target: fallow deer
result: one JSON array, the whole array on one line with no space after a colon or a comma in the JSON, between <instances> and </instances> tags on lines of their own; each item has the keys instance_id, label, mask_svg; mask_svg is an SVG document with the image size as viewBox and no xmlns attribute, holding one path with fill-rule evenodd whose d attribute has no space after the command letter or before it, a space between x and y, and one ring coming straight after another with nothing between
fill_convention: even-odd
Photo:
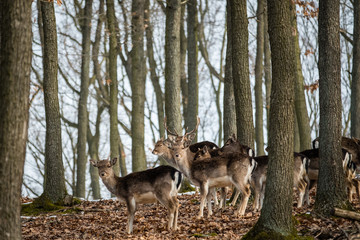
<instances>
[{"instance_id":1,"label":"fallow deer","mask_svg":"<svg viewBox=\"0 0 360 240\"><path fill-rule=\"evenodd\" d=\"M153 150L152 153L161 157L172 166L176 168L177 168L176 163L171 152L171 151L164 142L169 141L163 139L165 138L161 138L161 139L157 141ZM196 143L189 146L190 151L194 152L194 154L200 149L201 149L205 146L206 146L211 149L215 149L219 147L214 143L208 141L204 141L202 142ZM215 189L211 189L210 193L213 195L215 205L218 205L218 201L217 196ZM220 204L220 206L223 206L222 202L225 200L221 199ZM222 192L222 196L224 195Z\"/></svg>"},{"instance_id":2,"label":"fallow deer","mask_svg":"<svg viewBox=\"0 0 360 240\"><path fill-rule=\"evenodd\" d=\"M133 222L137 204L146 203L153 203L158 201L168 209L168 230L172 229L176 231L177 227L178 210L179 204L177 198L177 194L181 184L182 174L174 168L170 166L160 166L156 168L138 172L134 172L123 177L119 177L115 175L112 167L116 163L117 158L114 159L97 161L91 159L90 161L93 166L98 168L99 174L103 182L109 191L117 197L121 201L126 202L128 213L128 219L127 230L128 234L131 234L133 230Z\"/></svg>"},{"instance_id":3,"label":"fallow deer","mask_svg":"<svg viewBox=\"0 0 360 240\"><path fill-rule=\"evenodd\" d=\"M345 175L346 183L346 187L348 191L349 200L352 201L352 196L355 187L357 193L359 193L357 179L355 179L356 166L352 159L352 154L346 150L347 149L342 148L342 162L343 170ZM319 148L311 149L302 151L301 154L307 156L310 160L308 175L310 182L309 186L306 189L305 198L308 205L310 201L309 196L309 191L314 187L318 180L319 168Z\"/></svg>"},{"instance_id":4,"label":"fallow deer","mask_svg":"<svg viewBox=\"0 0 360 240\"><path fill-rule=\"evenodd\" d=\"M259 156L253 158L257 163L257 167L252 175L251 180L251 185L254 191L254 198L253 209L256 211L262 209L263 201L265 193L265 188L267 176L268 156ZM299 193L299 198L298 202L297 207L302 207L303 199L306 191L306 187L309 182L307 175L307 169L309 164L309 160L307 157L297 153L294 153L294 187L298 189Z\"/></svg>"},{"instance_id":5,"label":"fallow deer","mask_svg":"<svg viewBox=\"0 0 360 240\"><path fill-rule=\"evenodd\" d=\"M206 146L196 154L199 156L193 156L193 154L183 142L177 143L173 142L170 147L173 151L174 158L179 168L184 174L188 176L195 185L200 186L200 195L201 199L200 206L200 210L198 218L203 218L203 209L205 204L205 200L208 194L209 188L216 187L225 187L233 185L237 188L237 190L243 193L242 201L236 212L236 214L241 216L244 215L246 207L250 194L250 178L252 172L256 166L256 162L249 156L239 153L227 153L212 158ZM212 215L211 207L211 203L208 202L208 216ZM198 158L194 161L187 161L192 158Z\"/></svg>"},{"instance_id":6,"label":"fallow deer","mask_svg":"<svg viewBox=\"0 0 360 240\"><path fill-rule=\"evenodd\" d=\"M356 165L359 170L360 170L360 139L354 138L342 137L341 142L341 146L351 154L352 154L352 160ZM313 140L312 145L313 145L313 149L318 148L319 148L319 146L320 140L318 136L317 138Z\"/></svg>"}]
</instances>

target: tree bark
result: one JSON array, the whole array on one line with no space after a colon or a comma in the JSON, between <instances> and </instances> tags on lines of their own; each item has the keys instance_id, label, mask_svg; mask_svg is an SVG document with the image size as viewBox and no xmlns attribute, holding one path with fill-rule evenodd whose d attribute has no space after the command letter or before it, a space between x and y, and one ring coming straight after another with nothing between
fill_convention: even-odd
<instances>
[{"instance_id":1,"label":"tree bark","mask_svg":"<svg viewBox=\"0 0 360 240\"><path fill-rule=\"evenodd\" d=\"M270 105L271 85L272 80L271 73L271 54L269 42L268 27L267 5L267 4L266 0L265 2L264 0L264 9L265 7L264 14L264 75L265 79L266 99L266 106L267 126L268 134L269 132L269 128L270 128L269 124L270 114ZM269 137L268 140L269 142Z\"/></svg>"},{"instance_id":2,"label":"tree bark","mask_svg":"<svg viewBox=\"0 0 360 240\"><path fill-rule=\"evenodd\" d=\"M292 16L291 20L292 20L294 51L295 55L296 70L295 93L295 108L297 124L296 123L299 135L299 143L300 147L299 152L310 148L311 144L311 133L310 122L307 110L305 95L304 90L304 80L302 72L300 55L299 38L297 27L296 12L296 7L292 4L290 4L292 12Z\"/></svg>"},{"instance_id":3,"label":"tree bark","mask_svg":"<svg viewBox=\"0 0 360 240\"><path fill-rule=\"evenodd\" d=\"M181 0L168 0L166 8L166 18L165 53L165 112L167 119L167 125L171 130L175 130L179 133L181 133L181 119L180 96L180 27L181 5Z\"/></svg>"},{"instance_id":4,"label":"tree bark","mask_svg":"<svg viewBox=\"0 0 360 240\"><path fill-rule=\"evenodd\" d=\"M351 136L353 137L360 138L360 80L360 11L360 4L359 0L354 0L354 22L353 45L353 67L352 72L351 95Z\"/></svg>"},{"instance_id":5,"label":"tree bark","mask_svg":"<svg viewBox=\"0 0 360 240\"><path fill-rule=\"evenodd\" d=\"M41 2L41 7L43 24L44 40L43 64L44 74L44 97L45 105L46 127L45 155L44 188L43 196L44 196L54 203L61 202L66 194L64 171L62 159L62 151L61 128L58 93L58 78L57 80L58 64L57 37L54 4L53 2Z\"/></svg>"},{"instance_id":6,"label":"tree bark","mask_svg":"<svg viewBox=\"0 0 360 240\"><path fill-rule=\"evenodd\" d=\"M144 8L145 8L144 14L145 22L148 25L145 27L146 33L146 42L147 54L150 70L149 68L150 74L150 78L152 82L155 92L157 106L158 116L159 134L159 138L164 137L165 132L164 123L163 125L164 117L164 110L163 93L160 85L159 78L156 72L157 66L154 55L153 44L153 33L152 24L150 18L150 11L149 7L151 1L147 0L145 2ZM159 161L164 161L164 163L167 161L161 160Z\"/></svg>"},{"instance_id":7,"label":"tree bark","mask_svg":"<svg viewBox=\"0 0 360 240\"><path fill-rule=\"evenodd\" d=\"M145 92L145 79L144 70L145 66L144 51L144 4L143 0L132 0L132 27L131 36L133 48L131 49L132 73L131 87L132 93L132 114L131 123L132 145L132 168L133 172L147 169L144 145L144 114Z\"/></svg>"},{"instance_id":8,"label":"tree bark","mask_svg":"<svg viewBox=\"0 0 360 240\"><path fill-rule=\"evenodd\" d=\"M117 50L116 25L116 19L114 5L114 0L106 0L107 12L107 20L109 32L109 45L110 45L108 54L109 58L109 76L108 76L110 88L110 105L109 109L110 117L110 158L119 158L119 143L118 120L118 91L117 68ZM114 165L115 172L119 174L119 161Z\"/></svg>"},{"instance_id":9,"label":"tree bark","mask_svg":"<svg viewBox=\"0 0 360 240\"><path fill-rule=\"evenodd\" d=\"M198 107L199 84L198 73L198 63L197 65L198 57L198 45L197 47L198 40L198 36L197 34L198 30L197 7L197 0L189 0L187 3L187 30L188 36L187 40L188 56L188 96L187 113L186 122L185 126L190 129L194 129L197 125ZM197 135L193 141L193 142L197 142Z\"/></svg>"},{"instance_id":10,"label":"tree bark","mask_svg":"<svg viewBox=\"0 0 360 240\"><path fill-rule=\"evenodd\" d=\"M185 69L186 58L187 48L187 39L185 34L184 19L186 5L181 3L180 29L180 75L181 95L183 111L183 115L185 124L186 125L188 98L188 86L187 75Z\"/></svg>"},{"instance_id":11,"label":"tree bark","mask_svg":"<svg viewBox=\"0 0 360 240\"><path fill-rule=\"evenodd\" d=\"M31 23L31 1L13 0L2 1L2 5L0 9L0 98L0 193L0 239L8 240L13 239L21 239L22 234L20 217L21 189L28 131L29 101L32 38Z\"/></svg>"},{"instance_id":12,"label":"tree bark","mask_svg":"<svg viewBox=\"0 0 360 240\"><path fill-rule=\"evenodd\" d=\"M295 71L294 73L295 64L292 44L290 12L288 0L268 0L268 11L269 33L272 56L272 73L273 79L271 92L269 142L269 163L268 167L264 203L259 220L251 231L247 236L250 239L254 238L265 232L273 239L283 239L293 234L294 232L292 217L293 179L293 141L294 119L294 93Z\"/></svg>"},{"instance_id":13,"label":"tree bark","mask_svg":"<svg viewBox=\"0 0 360 240\"><path fill-rule=\"evenodd\" d=\"M232 71L234 88L234 92L236 108L237 136L238 140L243 144L248 146L254 149L254 131L253 118L251 94L250 86L249 73L248 43L248 32L247 5L245 1L239 1L231 0L231 23L232 35L231 33L232 41Z\"/></svg>"},{"instance_id":14,"label":"tree bark","mask_svg":"<svg viewBox=\"0 0 360 240\"><path fill-rule=\"evenodd\" d=\"M226 13L227 35L227 39L226 60L225 58L226 64L225 68L224 89L224 104L223 116L224 142L233 134L237 134L236 125L236 116L235 107L234 90L233 86L232 67L232 50L231 31L232 33L231 24L231 5L230 0L227 0Z\"/></svg>"},{"instance_id":15,"label":"tree bark","mask_svg":"<svg viewBox=\"0 0 360 240\"><path fill-rule=\"evenodd\" d=\"M340 0L330 0L328 1L320 1L319 8L319 31L318 35L319 47L319 92L320 114L320 142L319 153L320 157L319 176L316 198L314 209L318 214L325 216L331 215L334 207L342 208L346 202L345 180L342 167L341 140L341 86L340 49L339 20Z\"/></svg>"},{"instance_id":16,"label":"tree bark","mask_svg":"<svg viewBox=\"0 0 360 240\"><path fill-rule=\"evenodd\" d=\"M255 130L256 150L257 156L264 155L264 144L263 121L263 96L262 92L263 82L263 66L264 44L264 4L263 4L265 0L258 0L257 13L256 12L257 18L257 31L256 40L257 44L255 66L255 103L256 107L255 120Z\"/></svg>"},{"instance_id":17,"label":"tree bark","mask_svg":"<svg viewBox=\"0 0 360 240\"><path fill-rule=\"evenodd\" d=\"M85 176L86 172L87 156L86 145L87 141L86 137L87 133L88 118L87 103L89 91L89 83L90 57L90 48L91 40L90 36L91 32L92 2L92 0L86 0L84 9L81 21L82 41L81 69L81 73L80 80L81 78L80 94L78 110L78 131L77 154L78 154L77 161L77 174L76 191L75 196L85 198Z\"/></svg>"}]
</instances>

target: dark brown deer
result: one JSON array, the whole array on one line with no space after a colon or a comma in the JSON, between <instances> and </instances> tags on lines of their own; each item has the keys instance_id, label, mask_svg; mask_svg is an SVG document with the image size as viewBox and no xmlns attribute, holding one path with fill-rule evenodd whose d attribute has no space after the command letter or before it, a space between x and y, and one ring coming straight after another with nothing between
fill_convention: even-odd
<instances>
[{"instance_id":1,"label":"dark brown deer","mask_svg":"<svg viewBox=\"0 0 360 240\"><path fill-rule=\"evenodd\" d=\"M172 166L176 168L177 168L176 163L174 159L171 150L166 146L170 143L165 144L165 142L170 140L164 140L162 137L161 139L157 141L154 148L152 152L153 154L163 158L166 161ZM189 146L189 149L195 154L198 150L204 148L202 147L206 146L211 149L214 149L219 147L214 143L208 141L204 141L202 142L196 143ZM213 196L214 201L215 205L218 205L218 201L216 191L216 189L211 189L211 191L210 191ZM220 202L220 207L224 206L225 205L224 200L226 193L223 189L222 192L222 196L223 196Z\"/></svg>"},{"instance_id":2,"label":"dark brown deer","mask_svg":"<svg viewBox=\"0 0 360 240\"><path fill-rule=\"evenodd\" d=\"M360 170L360 139L354 138L342 137L341 142L341 147L348 151L351 155L352 153L352 160L356 165L359 170ZM319 147L320 140L319 137L315 139L314 139L312 143L314 149Z\"/></svg>"},{"instance_id":3,"label":"dark brown deer","mask_svg":"<svg viewBox=\"0 0 360 240\"><path fill-rule=\"evenodd\" d=\"M342 148L342 160L343 168L346 180L346 186L348 193L349 200L352 201L352 196L355 189L358 194L359 192L357 180L355 177L356 167L355 163L352 160L352 154L346 150L347 149ZM311 149L302 151L301 154L307 156L310 160L308 175L310 183L306 190L305 199L308 205L310 201L309 196L309 191L314 187L318 180L319 168L319 148Z\"/></svg>"},{"instance_id":4,"label":"dark brown deer","mask_svg":"<svg viewBox=\"0 0 360 240\"><path fill-rule=\"evenodd\" d=\"M172 229L176 231L177 227L178 210L179 204L177 198L178 191L180 187L182 178L182 174L174 168L169 166L160 166L156 168L138 172L131 173L124 177L119 177L115 175L112 167L116 163L117 158L114 159L97 161L91 159L90 161L93 166L98 168L99 174L103 182L109 191L117 197L121 201L125 202L128 210L128 217L127 232L131 235L133 228L133 222L137 204L146 203L154 203L158 201L168 209L168 230Z\"/></svg>"},{"instance_id":5,"label":"dark brown deer","mask_svg":"<svg viewBox=\"0 0 360 240\"><path fill-rule=\"evenodd\" d=\"M259 156L254 158L257 163L257 166L252 175L251 180L251 185L254 191L254 198L253 209L256 211L261 209L263 204L263 199L264 199L267 174L268 160L268 156ZM309 159L305 156L294 152L294 187L298 189L299 193L299 198L298 202L297 207L302 207L304 196L306 192L306 188L309 182L307 174L307 170L309 163Z\"/></svg>"},{"instance_id":6,"label":"dark brown deer","mask_svg":"<svg viewBox=\"0 0 360 240\"><path fill-rule=\"evenodd\" d=\"M218 187L226 187L234 185L238 191L243 193L242 201L239 207L235 213L240 216L244 215L246 207L250 194L250 178L252 172L256 166L256 162L249 156L239 153L228 153L214 157L211 157L206 146L194 156L187 146L186 148L183 141L179 143L172 143L171 149L173 150L174 159L182 172L189 177L194 184L200 187L201 202L200 203L200 210L198 218L202 218L205 201L208 196L209 188ZM211 202L208 200L208 216L212 215L211 208ZM198 159L194 161L187 161L192 158Z\"/></svg>"}]
</instances>

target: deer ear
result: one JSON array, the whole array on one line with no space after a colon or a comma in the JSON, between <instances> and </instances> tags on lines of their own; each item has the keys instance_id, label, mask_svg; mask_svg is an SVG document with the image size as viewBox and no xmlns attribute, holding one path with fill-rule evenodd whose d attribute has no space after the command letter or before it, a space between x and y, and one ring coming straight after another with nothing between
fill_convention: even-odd
<instances>
[{"instance_id":1,"label":"deer ear","mask_svg":"<svg viewBox=\"0 0 360 240\"><path fill-rule=\"evenodd\" d=\"M176 140L177 136L169 134L168 135L168 139L172 142L176 142Z\"/></svg>"},{"instance_id":2,"label":"deer ear","mask_svg":"<svg viewBox=\"0 0 360 240\"><path fill-rule=\"evenodd\" d=\"M171 149L172 148L172 144L171 140L164 140L163 143L165 146Z\"/></svg>"},{"instance_id":3,"label":"deer ear","mask_svg":"<svg viewBox=\"0 0 360 240\"><path fill-rule=\"evenodd\" d=\"M187 138L187 142L189 142L189 146L191 142L192 142L196 135L196 133L192 133L188 135Z\"/></svg>"},{"instance_id":4,"label":"deer ear","mask_svg":"<svg viewBox=\"0 0 360 240\"><path fill-rule=\"evenodd\" d=\"M117 161L117 158L116 157L111 160L110 161L111 166L115 165Z\"/></svg>"},{"instance_id":5,"label":"deer ear","mask_svg":"<svg viewBox=\"0 0 360 240\"><path fill-rule=\"evenodd\" d=\"M203 152L204 154L208 152L208 147L209 146L205 145L202 150L203 150Z\"/></svg>"},{"instance_id":6,"label":"deer ear","mask_svg":"<svg viewBox=\"0 0 360 240\"><path fill-rule=\"evenodd\" d=\"M90 161L91 165L95 166L93 167L98 167L97 163L98 165L98 161L93 159L88 160Z\"/></svg>"},{"instance_id":7,"label":"deer ear","mask_svg":"<svg viewBox=\"0 0 360 240\"><path fill-rule=\"evenodd\" d=\"M254 150L251 148L248 149L248 154L250 157L254 157L255 155Z\"/></svg>"}]
</instances>

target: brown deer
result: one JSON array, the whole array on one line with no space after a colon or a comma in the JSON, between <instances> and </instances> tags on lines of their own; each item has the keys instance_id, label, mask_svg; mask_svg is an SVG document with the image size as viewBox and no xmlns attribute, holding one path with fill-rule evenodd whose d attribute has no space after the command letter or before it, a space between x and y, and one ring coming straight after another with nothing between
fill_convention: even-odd
<instances>
[{"instance_id":1,"label":"brown deer","mask_svg":"<svg viewBox=\"0 0 360 240\"><path fill-rule=\"evenodd\" d=\"M256 168L256 162L250 157L240 153L227 153L214 157L211 156L206 146L195 155L191 152L183 140L179 143L173 142L170 147L173 151L174 158L179 168L184 174L188 176L195 185L200 186L200 195L201 199L200 206L200 210L198 218L203 218L203 209L205 204L205 200L208 196L209 188L218 187L227 187L233 184L237 189L239 191L243 193L242 201L236 212L236 214L241 216L244 215L246 207L250 194L250 179L252 171ZM208 216L212 215L211 206L211 202L208 201ZM196 158L194 162L187 159L193 159Z\"/></svg>"},{"instance_id":2,"label":"brown deer","mask_svg":"<svg viewBox=\"0 0 360 240\"><path fill-rule=\"evenodd\" d=\"M360 139L354 138L356 137L350 138L346 137L342 137L341 142L341 146L351 154L352 154L352 160L356 165L359 170L360 168ZM318 148L319 148L320 140L318 136L317 138L313 140L312 145L313 145L313 149Z\"/></svg>"},{"instance_id":3,"label":"brown deer","mask_svg":"<svg viewBox=\"0 0 360 240\"><path fill-rule=\"evenodd\" d=\"M359 186L358 181L355 177L356 167L355 163L352 160L352 154L346 150L347 149L342 148L342 163L346 181L346 186L348 193L349 200L352 201L352 196L355 188L359 197ZM314 187L318 180L319 168L319 148L311 149L302 151L301 154L307 156L310 160L308 175L310 182L309 186L306 189L305 198L308 205L310 201L309 196L309 191Z\"/></svg>"},{"instance_id":4,"label":"brown deer","mask_svg":"<svg viewBox=\"0 0 360 240\"><path fill-rule=\"evenodd\" d=\"M153 154L163 158L166 161L172 166L176 168L177 168L176 163L174 159L171 151L164 142L169 141L163 139L165 138L161 138L161 139L157 141L154 148L152 152ZM190 150L195 154L198 150L203 148L205 146L209 147L211 149L215 149L219 147L214 143L208 141L204 141L202 142L196 143L189 146ZM214 196L213 197L215 205L218 205L218 201L217 196L215 189L211 189L210 193ZM220 202L220 207L224 205L223 202L225 197L223 197ZM222 196L226 194L222 192Z\"/></svg>"},{"instance_id":5,"label":"brown deer","mask_svg":"<svg viewBox=\"0 0 360 240\"><path fill-rule=\"evenodd\" d=\"M129 174L123 177L119 177L115 175L112 167L116 163L117 158L114 159L97 161L92 159L90 161L93 166L98 168L99 174L103 182L109 191L115 195L119 200L125 202L128 210L128 219L127 230L128 234L131 234L133 230L133 222L137 204L146 203L153 203L158 201L168 209L168 230L172 229L176 231L177 227L178 210L179 204L177 198L177 194L181 184L182 174L171 166L160 166L156 168Z\"/></svg>"},{"instance_id":6,"label":"brown deer","mask_svg":"<svg viewBox=\"0 0 360 240\"><path fill-rule=\"evenodd\" d=\"M254 191L254 196L253 209L256 211L262 209L263 201L265 193L265 188L267 176L268 156L258 156L253 159L257 162L257 166L252 175L251 180L251 185ZM306 192L306 188L309 182L307 174L307 169L309 164L309 160L307 157L297 153L294 153L294 187L298 189L299 193L299 199L297 204L297 208L302 207L304 196Z\"/></svg>"}]
</instances>

